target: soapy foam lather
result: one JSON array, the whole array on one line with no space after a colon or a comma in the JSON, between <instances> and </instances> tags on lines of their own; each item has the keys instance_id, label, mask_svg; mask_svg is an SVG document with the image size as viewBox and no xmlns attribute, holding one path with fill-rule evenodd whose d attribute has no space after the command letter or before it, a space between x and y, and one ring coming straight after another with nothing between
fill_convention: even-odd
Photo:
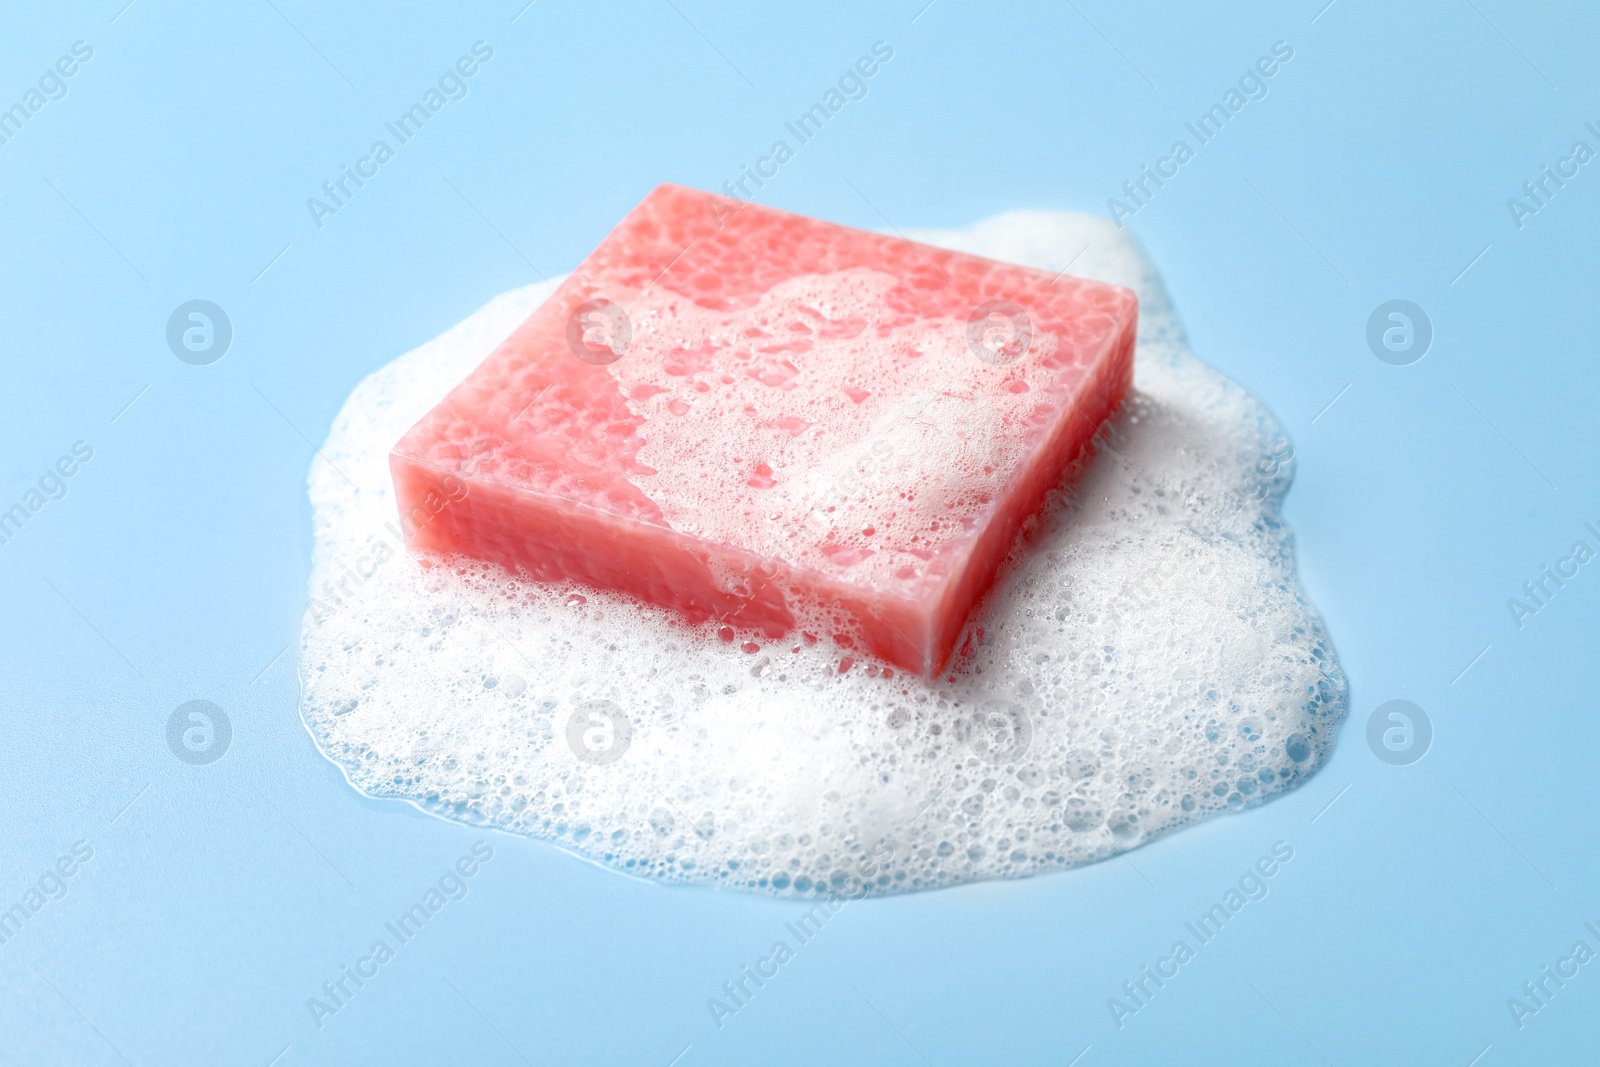
<instances>
[{"instance_id":1,"label":"soapy foam lather","mask_svg":"<svg viewBox=\"0 0 1600 1067\"><path fill-rule=\"evenodd\" d=\"M1131 237L1098 217L1025 211L918 239L1006 261L1077 273L1135 289L1141 302L1133 388L1118 416L1029 528L970 628L955 673L930 682L821 637L826 620L804 620L790 639L689 623L629 598L574 586L532 584L479 560L414 552L401 544L387 459L393 445L550 294L553 282L506 293L449 332L373 373L349 397L309 475L316 541L301 647L302 714L318 745L365 794L406 799L437 815L551 841L586 858L644 877L809 896L834 890L883 894L1032 874L1096 861L1215 814L1254 805L1301 783L1323 762L1346 706L1346 686L1319 618L1300 592L1280 507L1293 452L1274 420L1245 391L1193 356L1155 271Z\"/></svg>"}]
</instances>

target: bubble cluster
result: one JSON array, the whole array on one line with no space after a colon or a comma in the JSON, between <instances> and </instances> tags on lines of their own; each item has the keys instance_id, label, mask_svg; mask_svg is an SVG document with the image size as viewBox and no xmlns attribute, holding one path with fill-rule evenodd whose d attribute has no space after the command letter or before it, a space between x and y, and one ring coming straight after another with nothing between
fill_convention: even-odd
<instances>
[{"instance_id":1,"label":"bubble cluster","mask_svg":"<svg viewBox=\"0 0 1600 1067\"><path fill-rule=\"evenodd\" d=\"M1075 256L1077 273L1133 287L1142 298L1135 389L1120 415L1024 534L991 600L976 613L953 672L932 682L888 668L804 624L782 641L713 624L695 628L623 597L588 588L532 583L480 562L398 549L386 454L395 441L546 297L549 283L507 293L444 335L376 372L352 392L310 472L316 540L301 655L304 719L320 747L365 794L405 799L442 816L536 837L630 874L807 896L852 885L883 894L1035 873L1096 861L1213 814L1252 806L1299 784L1323 761L1346 706L1345 684L1326 633L1295 581L1291 537L1278 512L1293 454L1271 417L1242 389L1193 357L1155 272L1129 236L1093 216L1030 211L926 239L983 255L1057 270Z\"/></svg>"},{"instance_id":2,"label":"bubble cluster","mask_svg":"<svg viewBox=\"0 0 1600 1067\"><path fill-rule=\"evenodd\" d=\"M832 575L848 567L848 580L865 588L919 588L914 579L947 549L970 543L973 500L998 498L1037 443L1020 432L997 433L993 428L1025 426L1055 368L1044 360L1058 348L1055 335L1040 336L1033 345L1037 358L1007 370L974 358L962 317L909 316L894 306L897 277L864 267L779 281L744 308L710 309L664 287L614 290L639 338L650 338L665 358L619 359L609 371L642 420L632 482L658 508L666 527L709 542L746 547L795 567Z\"/></svg>"}]
</instances>

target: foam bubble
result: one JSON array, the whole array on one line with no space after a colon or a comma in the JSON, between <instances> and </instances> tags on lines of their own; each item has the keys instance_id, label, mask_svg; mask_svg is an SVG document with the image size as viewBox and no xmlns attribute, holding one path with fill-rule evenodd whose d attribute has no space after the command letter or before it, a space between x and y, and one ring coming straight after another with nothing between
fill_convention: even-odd
<instances>
[{"instance_id":1,"label":"foam bubble","mask_svg":"<svg viewBox=\"0 0 1600 1067\"><path fill-rule=\"evenodd\" d=\"M417 556L401 546L386 457L391 445L549 294L554 282L508 292L442 336L371 374L348 398L309 474L315 532L310 603L301 637L302 715L320 747L365 794L406 799L437 815L548 840L583 856L640 876L791 894L909 891L988 878L1022 876L1099 860L1219 812L1249 807L1299 784L1322 763L1346 704L1345 683L1322 625L1295 582L1291 537L1279 515L1293 452L1271 416L1238 386L1193 357L1156 273L1132 239L1100 218L1026 211L923 239L1000 259L1074 272L1135 288L1142 299L1134 393L1071 488L1055 495L973 629L957 676L928 683L798 633L784 641L684 624L626 598L574 586L539 586L467 558Z\"/></svg>"}]
</instances>

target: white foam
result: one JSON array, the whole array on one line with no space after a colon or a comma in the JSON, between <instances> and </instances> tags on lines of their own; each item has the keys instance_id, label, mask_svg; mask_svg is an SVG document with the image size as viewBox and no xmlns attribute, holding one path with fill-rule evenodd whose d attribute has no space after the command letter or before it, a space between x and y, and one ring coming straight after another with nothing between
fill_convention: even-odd
<instances>
[{"instance_id":1,"label":"white foam","mask_svg":"<svg viewBox=\"0 0 1600 1067\"><path fill-rule=\"evenodd\" d=\"M442 336L371 374L348 398L309 474L316 540L301 653L304 719L320 747L365 794L406 799L442 816L545 839L597 861L643 876L787 893L894 892L1038 872L1095 861L1219 812L1251 806L1300 783L1321 764L1345 707L1345 685L1322 625L1295 581L1291 538L1278 513L1293 454L1273 419L1242 389L1194 357L1154 270L1131 237L1091 215L1024 211L921 239L1009 261L1096 277L1135 288L1142 299L1134 394L1078 481L1054 500L984 615L964 673L955 681L926 682L861 666L839 674L840 650L825 643L727 641L625 599L586 589L536 586L471 560L421 557L400 548L386 456L393 443L546 297L554 282L508 292Z\"/></svg>"},{"instance_id":2,"label":"white foam","mask_svg":"<svg viewBox=\"0 0 1600 1067\"><path fill-rule=\"evenodd\" d=\"M650 338L657 350L694 352L693 359L620 359L607 368L639 422L634 487L658 508L671 529L715 543L739 545L797 569L837 575L848 558L848 580L868 587L916 590L931 555L972 534L949 516L972 511L971 498L997 498L1031 446L1022 435L973 432L972 428L1023 425L1039 401L1033 391L1047 382L1046 362L1058 344L1055 334L1041 331L1025 362L1001 366L974 358L964 314L907 323L887 298L898 283L893 275L860 267L786 280L737 310L711 310L663 286L639 289L607 284L606 294L629 310L635 346ZM791 360L805 366L804 388L781 388L796 372ZM716 485L715 505L708 504L707 481Z\"/></svg>"}]
</instances>

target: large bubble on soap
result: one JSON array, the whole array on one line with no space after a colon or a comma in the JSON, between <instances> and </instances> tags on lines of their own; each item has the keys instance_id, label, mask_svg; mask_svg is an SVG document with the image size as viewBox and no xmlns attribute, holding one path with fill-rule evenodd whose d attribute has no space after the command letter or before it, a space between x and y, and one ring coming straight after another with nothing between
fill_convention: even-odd
<instances>
[{"instance_id":1,"label":"large bubble on soap","mask_svg":"<svg viewBox=\"0 0 1600 1067\"><path fill-rule=\"evenodd\" d=\"M304 718L319 746L365 794L405 799L445 817L536 837L631 874L779 893L896 892L1031 874L1096 861L1215 814L1258 804L1301 783L1322 764L1345 708L1345 685L1323 626L1295 581L1291 536L1278 514L1293 452L1272 418L1242 389L1194 357L1154 270L1130 236L1089 215L1025 212L922 238L966 251L1130 285L1142 298L1134 393L1078 478L1052 501L976 625L958 677L929 683L861 661L840 673L844 652L826 640L769 642L687 627L645 606L587 589L534 585L468 559L415 556L401 546L386 457L391 445L549 294L550 283L507 292L449 332L370 375L349 397L309 475L315 530L310 602L300 639Z\"/></svg>"}]
</instances>

